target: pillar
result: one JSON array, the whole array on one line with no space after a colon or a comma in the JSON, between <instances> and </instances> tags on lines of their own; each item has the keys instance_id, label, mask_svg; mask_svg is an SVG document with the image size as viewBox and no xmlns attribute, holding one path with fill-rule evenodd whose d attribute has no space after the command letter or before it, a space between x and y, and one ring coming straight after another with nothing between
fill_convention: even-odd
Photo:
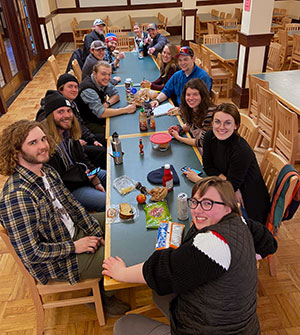
<instances>
[{"instance_id":1,"label":"pillar","mask_svg":"<svg viewBox=\"0 0 300 335\"><path fill-rule=\"evenodd\" d=\"M188 45L190 40L191 41L195 41L196 16L197 9L196 6L196 0L182 0L182 10L181 8L182 14L182 38L181 45Z\"/></svg>"},{"instance_id":2,"label":"pillar","mask_svg":"<svg viewBox=\"0 0 300 335\"><path fill-rule=\"evenodd\" d=\"M270 31L272 20L272 16L274 4L274 0L243 0L243 13L241 30L238 34L238 44L239 42L237 65L237 73L236 82L233 90L232 99L235 104L241 108L245 108L248 106L249 92L247 77L248 73L258 73L265 72L270 41L273 35Z\"/></svg>"}]
</instances>

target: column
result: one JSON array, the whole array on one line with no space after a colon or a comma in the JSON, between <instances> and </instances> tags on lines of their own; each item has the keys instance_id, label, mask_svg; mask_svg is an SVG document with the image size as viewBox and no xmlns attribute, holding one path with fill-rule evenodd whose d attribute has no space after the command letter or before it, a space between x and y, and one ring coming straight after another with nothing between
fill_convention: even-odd
<instances>
[{"instance_id":1,"label":"column","mask_svg":"<svg viewBox=\"0 0 300 335\"><path fill-rule=\"evenodd\" d=\"M265 72L266 68L269 46L273 33L270 33L270 29L272 21L272 16L274 4L274 0L243 0L243 13L241 30L238 34L238 40L239 46L238 50L237 71L236 83L233 90L232 99L235 104L241 108L245 108L248 106L249 94L247 75L250 73L258 73Z\"/></svg>"},{"instance_id":2,"label":"column","mask_svg":"<svg viewBox=\"0 0 300 335\"><path fill-rule=\"evenodd\" d=\"M182 38L181 45L188 45L190 40L191 41L195 41L196 16L197 9L196 6L196 0L182 0L182 10L181 8L182 14Z\"/></svg>"}]
</instances>

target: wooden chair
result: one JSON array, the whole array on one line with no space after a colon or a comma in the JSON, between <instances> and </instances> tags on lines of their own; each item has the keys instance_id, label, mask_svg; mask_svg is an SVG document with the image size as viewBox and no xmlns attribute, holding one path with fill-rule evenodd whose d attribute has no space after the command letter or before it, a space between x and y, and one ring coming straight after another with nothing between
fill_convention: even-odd
<instances>
[{"instance_id":1,"label":"wooden chair","mask_svg":"<svg viewBox=\"0 0 300 335\"><path fill-rule=\"evenodd\" d=\"M231 13L227 13L226 15L226 19L231 19L232 18L232 14Z\"/></svg>"},{"instance_id":2,"label":"wooden chair","mask_svg":"<svg viewBox=\"0 0 300 335\"><path fill-rule=\"evenodd\" d=\"M260 168L264 181L266 185L271 198L272 199L273 194L276 183L279 173L283 167L288 163L280 156L273 152L270 147L265 153L261 163ZM285 194L285 198L283 212L284 213L288 205L294 191L296 185L298 181L299 177L293 176L290 180L290 184ZM274 261L274 256L268 256L267 260L268 260L269 271L271 276L276 276L276 267Z\"/></svg>"},{"instance_id":3,"label":"wooden chair","mask_svg":"<svg viewBox=\"0 0 300 335\"><path fill-rule=\"evenodd\" d=\"M159 12L158 11L157 17L159 21L164 22L164 15Z\"/></svg>"},{"instance_id":4,"label":"wooden chair","mask_svg":"<svg viewBox=\"0 0 300 335\"><path fill-rule=\"evenodd\" d=\"M268 90L261 86L257 85L257 97L258 107L257 124L259 127L259 139L258 146L262 145L261 144L264 138L268 143L268 147L271 147L273 143L275 128L275 100L272 93Z\"/></svg>"},{"instance_id":5,"label":"wooden chair","mask_svg":"<svg viewBox=\"0 0 300 335\"><path fill-rule=\"evenodd\" d=\"M121 27L119 26L108 26L107 31L108 29L108 33L116 33L114 34L118 33L121 33Z\"/></svg>"},{"instance_id":6,"label":"wooden chair","mask_svg":"<svg viewBox=\"0 0 300 335\"><path fill-rule=\"evenodd\" d=\"M226 18L224 21L223 25L226 26L233 26L237 25L237 19L235 18Z\"/></svg>"},{"instance_id":7,"label":"wooden chair","mask_svg":"<svg viewBox=\"0 0 300 335\"><path fill-rule=\"evenodd\" d=\"M283 15L287 15L287 9L281 8L279 12L279 13Z\"/></svg>"},{"instance_id":8,"label":"wooden chair","mask_svg":"<svg viewBox=\"0 0 300 335\"><path fill-rule=\"evenodd\" d=\"M288 63L290 62L290 60L292 52L292 44L288 39L288 33L286 30L280 29L278 32L278 42L281 46L280 65L280 70L283 70L284 66Z\"/></svg>"},{"instance_id":9,"label":"wooden chair","mask_svg":"<svg viewBox=\"0 0 300 335\"><path fill-rule=\"evenodd\" d=\"M74 59L72 62L72 67L74 71L75 75L79 82L79 83L81 82L82 74L82 69L81 69L79 64L77 60L78 59Z\"/></svg>"},{"instance_id":10,"label":"wooden chair","mask_svg":"<svg viewBox=\"0 0 300 335\"><path fill-rule=\"evenodd\" d=\"M219 16L222 18L225 18L225 12L220 12Z\"/></svg>"},{"instance_id":11,"label":"wooden chair","mask_svg":"<svg viewBox=\"0 0 300 335\"><path fill-rule=\"evenodd\" d=\"M200 43L201 35L201 28L200 21L198 17L199 16L196 16L195 31L195 39L196 43Z\"/></svg>"},{"instance_id":12,"label":"wooden chair","mask_svg":"<svg viewBox=\"0 0 300 335\"><path fill-rule=\"evenodd\" d=\"M221 35L219 34L206 34L208 35L203 35L203 44L216 44L221 43Z\"/></svg>"},{"instance_id":13,"label":"wooden chair","mask_svg":"<svg viewBox=\"0 0 300 335\"><path fill-rule=\"evenodd\" d=\"M195 57L200 59L201 61L201 46L198 44L193 42L189 42L189 47L193 50Z\"/></svg>"},{"instance_id":14,"label":"wooden chair","mask_svg":"<svg viewBox=\"0 0 300 335\"><path fill-rule=\"evenodd\" d=\"M281 52L282 48L281 44L277 43L271 43L269 50L266 69L271 72L278 71L281 69Z\"/></svg>"},{"instance_id":15,"label":"wooden chair","mask_svg":"<svg viewBox=\"0 0 300 335\"><path fill-rule=\"evenodd\" d=\"M164 24L163 23L163 28L161 29L167 30L168 21L168 17L165 17Z\"/></svg>"},{"instance_id":16,"label":"wooden chair","mask_svg":"<svg viewBox=\"0 0 300 335\"><path fill-rule=\"evenodd\" d=\"M285 25L285 29L288 31L296 31L300 30L300 24L294 23L288 23Z\"/></svg>"},{"instance_id":17,"label":"wooden chair","mask_svg":"<svg viewBox=\"0 0 300 335\"><path fill-rule=\"evenodd\" d=\"M250 74L249 75L249 97L248 116L257 124L258 107L257 96L258 85L264 87L265 89L269 89L269 82L261 79L257 77Z\"/></svg>"},{"instance_id":18,"label":"wooden chair","mask_svg":"<svg viewBox=\"0 0 300 335\"><path fill-rule=\"evenodd\" d=\"M219 11L218 11L214 9L211 10L211 15L218 16L219 16Z\"/></svg>"},{"instance_id":19,"label":"wooden chair","mask_svg":"<svg viewBox=\"0 0 300 335\"><path fill-rule=\"evenodd\" d=\"M108 33L109 21L109 19L108 14L103 21L104 21L105 25L105 33Z\"/></svg>"},{"instance_id":20,"label":"wooden chair","mask_svg":"<svg viewBox=\"0 0 300 335\"><path fill-rule=\"evenodd\" d=\"M220 95L222 92L224 88L224 90L227 98L230 96L231 82L232 75L231 72L222 67L216 68L212 68L211 65L211 61L208 52L204 49L202 47L201 58L202 64L202 68L210 75L213 81L212 86L215 90L219 91Z\"/></svg>"},{"instance_id":21,"label":"wooden chair","mask_svg":"<svg viewBox=\"0 0 300 335\"><path fill-rule=\"evenodd\" d=\"M214 34L214 29L215 31L214 27L214 24L212 23L207 23L207 28L208 34Z\"/></svg>"},{"instance_id":22,"label":"wooden chair","mask_svg":"<svg viewBox=\"0 0 300 335\"><path fill-rule=\"evenodd\" d=\"M289 67L289 71L294 63L295 64L300 68L300 35L296 35L295 33L293 40L293 46L292 50L291 59Z\"/></svg>"},{"instance_id":23,"label":"wooden chair","mask_svg":"<svg viewBox=\"0 0 300 335\"><path fill-rule=\"evenodd\" d=\"M289 163L293 165L295 163L297 150L298 130L298 119L297 114L286 107L280 102L277 100L275 100L275 127L274 138L272 146L274 152L281 156Z\"/></svg>"},{"instance_id":24,"label":"wooden chair","mask_svg":"<svg viewBox=\"0 0 300 335\"><path fill-rule=\"evenodd\" d=\"M99 324L102 326L105 325L105 321L99 285L99 279L91 279L83 280L73 285L66 282L49 281L48 284L44 285L37 283L27 270L20 259L11 243L6 230L0 226L0 235L4 242L10 254L11 254L23 275L29 289L36 310L37 318L36 316L37 324L37 335L42 335L44 332L45 310L58 307L72 306L81 304L94 303ZM58 299L47 302L43 302L42 296L49 294L53 295L53 294L83 290L87 290L88 289L92 289L92 295L83 297L58 300Z\"/></svg>"},{"instance_id":25,"label":"wooden chair","mask_svg":"<svg viewBox=\"0 0 300 335\"><path fill-rule=\"evenodd\" d=\"M123 33L118 33L116 34L118 39L118 43L117 48L119 51L123 51L126 52L130 51L130 42L129 37L127 32L121 32Z\"/></svg>"},{"instance_id":26,"label":"wooden chair","mask_svg":"<svg viewBox=\"0 0 300 335\"><path fill-rule=\"evenodd\" d=\"M142 31L147 31L147 26L148 28L149 23L145 23L141 24L141 27Z\"/></svg>"},{"instance_id":27,"label":"wooden chair","mask_svg":"<svg viewBox=\"0 0 300 335\"><path fill-rule=\"evenodd\" d=\"M54 55L50 55L48 59L48 64L49 62L51 70L55 83L56 85L58 78L61 74L58 64L58 63Z\"/></svg>"},{"instance_id":28,"label":"wooden chair","mask_svg":"<svg viewBox=\"0 0 300 335\"><path fill-rule=\"evenodd\" d=\"M235 12L234 17L235 18L237 19L237 23L240 24L241 24L242 14L242 10L239 8L235 8Z\"/></svg>"},{"instance_id":29,"label":"wooden chair","mask_svg":"<svg viewBox=\"0 0 300 335\"><path fill-rule=\"evenodd\" d=\"M241 119L241 123L238 132L248 143L253 150L257 142L259 134L259 128L250 117L242 113L240 113Z\"/></svg>"},{"instance_id":30,"label":"wooden chair","mask_svg":"<svg viewBox=\"0 0 300 335\"><path fill-rule=\"evenodd\" d=\"M210 93L212 101L215 105L218 105L219 97L219 92L214 90L213 88L212 88Z\"/></svg>"},{"instance_id":31,"label":"wooden chair","mask_svg":"<svg viewBox=\"0 0 300 335\"><path fill-rule=\"evenodd\" d=\"M71 23L71 27L73 36L73 40L75 45L75 49L80 47L84 45L83 37L84 33L84 31L77 31L78 23L75 17Z\"/></svg>"},{"instance_id":32,"label":"wooden chair","mask_svg":"<svg viewBox=\"0 0 300 335\"><path fill-rule=\"evenodd\" d=\"M133 31L135 22L134 21L132 17L130 16L132 15L128 15L131 29L131 31Z\"/></svg>"},{"instance_id":33,"label":"wooden chair","mask_svg":"<svg viewBox=\"0 0 300 335\"><path fill-rule=\"evenodd\" d=\"M285 30L286 28L286 24L290 24L292 20L292 19L287 16L284 16L281 20L280 22L281 28Z\"/></svg>"}]
</instances>

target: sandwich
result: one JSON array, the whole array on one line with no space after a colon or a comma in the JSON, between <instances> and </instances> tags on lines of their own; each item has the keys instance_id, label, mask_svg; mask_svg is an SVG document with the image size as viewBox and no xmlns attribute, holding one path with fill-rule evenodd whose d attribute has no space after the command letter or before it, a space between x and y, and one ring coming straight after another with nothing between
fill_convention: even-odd
<instances>
[{"instance_id":1,"label":"sandwich","mask_svg":"<svg viewBox=\"0 0 300 335\"><path fill-rule=\"evenodd\" d=\"M132 207L127 203L122 203L120 204L119 205L119 217L124 220L132 219L134 217L134 213Z\"/></svg>"}]
</instances>

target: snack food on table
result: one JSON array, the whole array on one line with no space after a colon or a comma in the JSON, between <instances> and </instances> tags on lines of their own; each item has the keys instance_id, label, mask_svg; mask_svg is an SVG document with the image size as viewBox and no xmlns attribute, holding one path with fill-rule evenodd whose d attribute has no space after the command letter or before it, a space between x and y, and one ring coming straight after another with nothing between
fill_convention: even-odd
<instances>
[{"instance_id":1,"label":"snack food on table","mask_svg":"<svg viewBox=\"0 0 300 335\"><path fill-rule=\"evenodd\" d=\"M134 186L130 186L128 187L124 187L120 189L120 193L123 195L124 195L132 191L135 187Z\"/></svg>"},{"instance_id":2,"label":"snack food on table","mask_svg":"<svg viewBox=\"0 0 300 335\"><path fill-rule=\"evenodd\" d=\"M145 215L146 219L146 227L151 229L152 228L158 228L161 221L165 220L169 221L172 219L168 207L167 203L165 201L161 202L157 202L148 204L144 206Z\"/></svg>"},{"instance_id":3,"label":"snack food on table","mask_svg":"<svg viewBox=\"0 0 300 335\"><path fill-rule=\"evenodd\" d=\"M124 220L131 219L134 217L134 213L132 207L127 203L121 203L119 206L119 217Z\"/></svg>"},{"instance_id":4,"label":"snack food on table","mask_svg":"<svg viewBox=\"0 0 300 335\"><path fill-rule=\"evenodd\" d=\"M177 223L169 221L161 221L158 231L156 244L155 248L156 250L165 249L171 247L175 249L179 247L181 243L182 239L183 231L185 226L182 224Z\"/></svg>"},{"instance_id":5,"label":"snack food on table","mask_svg":"<svg viewBox=\"0 0 300 335\"><path fill-rule=\"evenodd\" d=\"M108 208L107 211L107 218L111 218L112 219L116 217L117 213L117 209L115 208Z\"/></svg>"},{"instance_id":6,"label":"snack food on table","mask_svg":"<svg viewBox=\"0 0 300 335\"><path fill-rule=\"evenodd\" d=\"M164 200L168 193L168 188L166 187L156 187L149 190L148 191L148 192L151 196L151 201L160 201Z\"/></svg>"},{"instance_id":7,"label":"snack food on table","mask_svg":"<svg viewBox=\"0 0 300 335\"><path fill-rule=\"evenodd\" d=\"M143 105L145 101L150 100L148 99L152 100L156 98L158 94L158 92L147 88L142 88L144 89L140 89L134 96L133 100L131 100L131 103L135 103L137 106L141 106Z\"/></svg>"}]
</instances>

